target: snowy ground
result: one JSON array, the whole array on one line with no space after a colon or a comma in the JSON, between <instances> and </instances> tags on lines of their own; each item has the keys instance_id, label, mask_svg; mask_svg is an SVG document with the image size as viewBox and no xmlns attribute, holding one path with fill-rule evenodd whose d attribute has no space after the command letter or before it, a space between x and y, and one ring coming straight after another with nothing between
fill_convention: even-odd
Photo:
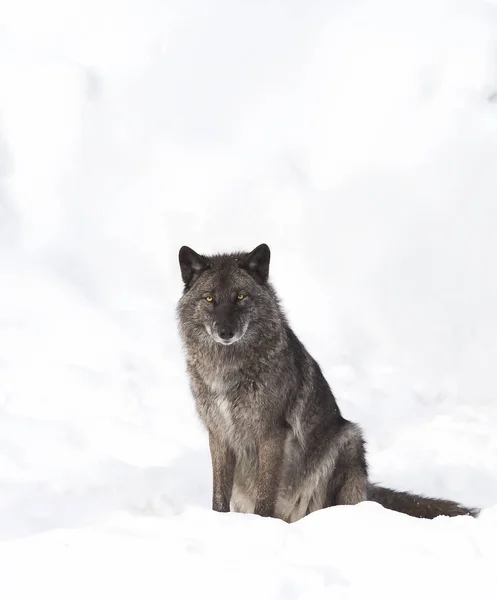
<instances>
[{"instance_id":1,"label":"snowy ground","mask_svg":"<svg viewBox=\"0 0 497 600\"><path fill-rule=\"evenodd\" d=\"M495 375L497 360L497 237L497 2L481 0L330 0L243 2L236 0L44 0L4 0L0 20L0 590L1 599L174 598L354 599L381 593L383 598L497 598L497 410ZM485 509L480 517L418 521L371 504L323 510L293 525L247 515L215 515L210 508L210 465L205 434L196 420L185 377L174 312L181 287L176 251L185 243L201 252L251 248L265 241L273 250L272 275L295 329L326 372L345 415L365 427L374 479L395 487L450 497Z\"/></svg>"}]
</instances>

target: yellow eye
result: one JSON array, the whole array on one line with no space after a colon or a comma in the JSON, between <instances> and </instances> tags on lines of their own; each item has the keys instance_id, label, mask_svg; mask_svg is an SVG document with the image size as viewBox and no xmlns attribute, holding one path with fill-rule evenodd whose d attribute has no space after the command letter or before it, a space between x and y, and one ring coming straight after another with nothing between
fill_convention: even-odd
<instances>
[{"instance_id":1,"label":"yellow eye","mask_svg":"<svg viewBox=\"0 0 497 600\"><path fill-rule=\"evenodd\" d=\"M211 296L206 296L205 299L207 302L211 302L213 301L213 297Z\"/></svg>"},{"instance_id":2,"label":"yellow eye","mask_svg":"<svg viewBox=\"0 0 497 600\"><path fill-rule=\"evenodd\" d=\"M237 298L238 300L242 300L246 297L242 294L238 294Z\"/></svg>"}]
</instances>

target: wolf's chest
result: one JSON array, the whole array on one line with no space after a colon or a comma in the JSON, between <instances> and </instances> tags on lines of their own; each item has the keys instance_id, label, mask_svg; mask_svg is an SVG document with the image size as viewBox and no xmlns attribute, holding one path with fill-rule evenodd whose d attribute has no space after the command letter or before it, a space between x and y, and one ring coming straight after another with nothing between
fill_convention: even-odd
<instances>
[{"instance_id":1,"label":"wolf's chest","mask_svg":"<svg viewBox=\"0 0 497 600\"><path fill-rule=\"evenodd\" d=\"M250 439L251 420L247 412L240 403L236 403L227 395L217 394L211 397L205 409L207 424L210 430L215 432L219 438L224 439L232 446L246 445L247 439Z\"/></svg>"},{"instance_id":2,"label":"wolf's chest","mask_svg":"<svg viewBox=\"0 0 497 600\"><path fill-rule=\"evenodd\" d=\"M203 411L206 423L208 427L215 430L221 437L229 439L233 442L253 439L253 431L257 421L257 403L253 390L239 387L241 386L232 387L222 380L215 380L210 386L209 396L203 404Z\"/></svg>"},{"instance_id":3,"label":"wolf's chest","mask_svg":"<svg viewBox=\"0 0 497 600\"><path fill-rule=\"evenodd\" d=\"M235 422L235 416L236 416L233 405L228 397L224 395L219 394L214 397L212 403L211 409L215 414L220 425L226 428L230 428L234 426Z\"/></svg>"}]
</instances>

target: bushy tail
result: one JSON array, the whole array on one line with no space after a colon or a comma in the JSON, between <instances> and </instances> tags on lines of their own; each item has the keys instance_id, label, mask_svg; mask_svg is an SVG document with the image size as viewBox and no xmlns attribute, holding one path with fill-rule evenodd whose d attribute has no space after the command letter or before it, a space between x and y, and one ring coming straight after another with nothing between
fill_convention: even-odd
<instances>
[{"instance_id":1,"label":"bushy tail","mask_svg":"<svg viewBox=\"0 0 497 600\"><path fill-rule=\"evenodd\" d=\"M401 492L370 483L368 491L368 500L376 502L387 508L419 518L431 519L443 515L451 517L462 515L468 515L474 517L478 516L480 509L466 507L456 502L444 499L432 498L414 494L407 492Z\"/></svg>"}]
</instances>

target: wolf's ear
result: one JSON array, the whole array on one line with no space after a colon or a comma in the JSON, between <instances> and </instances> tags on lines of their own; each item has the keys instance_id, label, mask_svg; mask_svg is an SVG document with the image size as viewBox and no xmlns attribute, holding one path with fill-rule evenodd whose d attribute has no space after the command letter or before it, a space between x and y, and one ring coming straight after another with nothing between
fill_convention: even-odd
<instances>
[{"instance_id":1,"label":"wolf's ear","mask_svg":"<svg viewBox=\"0 0 497 600\"><path fill-rule=\"evenodd\" d=\"M209 266L206 259L187 246L182 246L179 251L179 262L183 281L186 286L190 285L195 277L201 274Z\"/></svg>"},{"instance_id":2,"label":"wolf's ear","mask_svg":"<svg viewBox=\"0 0 497 600\"><path fill-rule=\"evenodd\" d=\"M266 283L269 275L270 249L267 244L260 244L245 257L240 262L239 266L248 271L258 280L262 283Z\"/></svg>"}]
</instances>

